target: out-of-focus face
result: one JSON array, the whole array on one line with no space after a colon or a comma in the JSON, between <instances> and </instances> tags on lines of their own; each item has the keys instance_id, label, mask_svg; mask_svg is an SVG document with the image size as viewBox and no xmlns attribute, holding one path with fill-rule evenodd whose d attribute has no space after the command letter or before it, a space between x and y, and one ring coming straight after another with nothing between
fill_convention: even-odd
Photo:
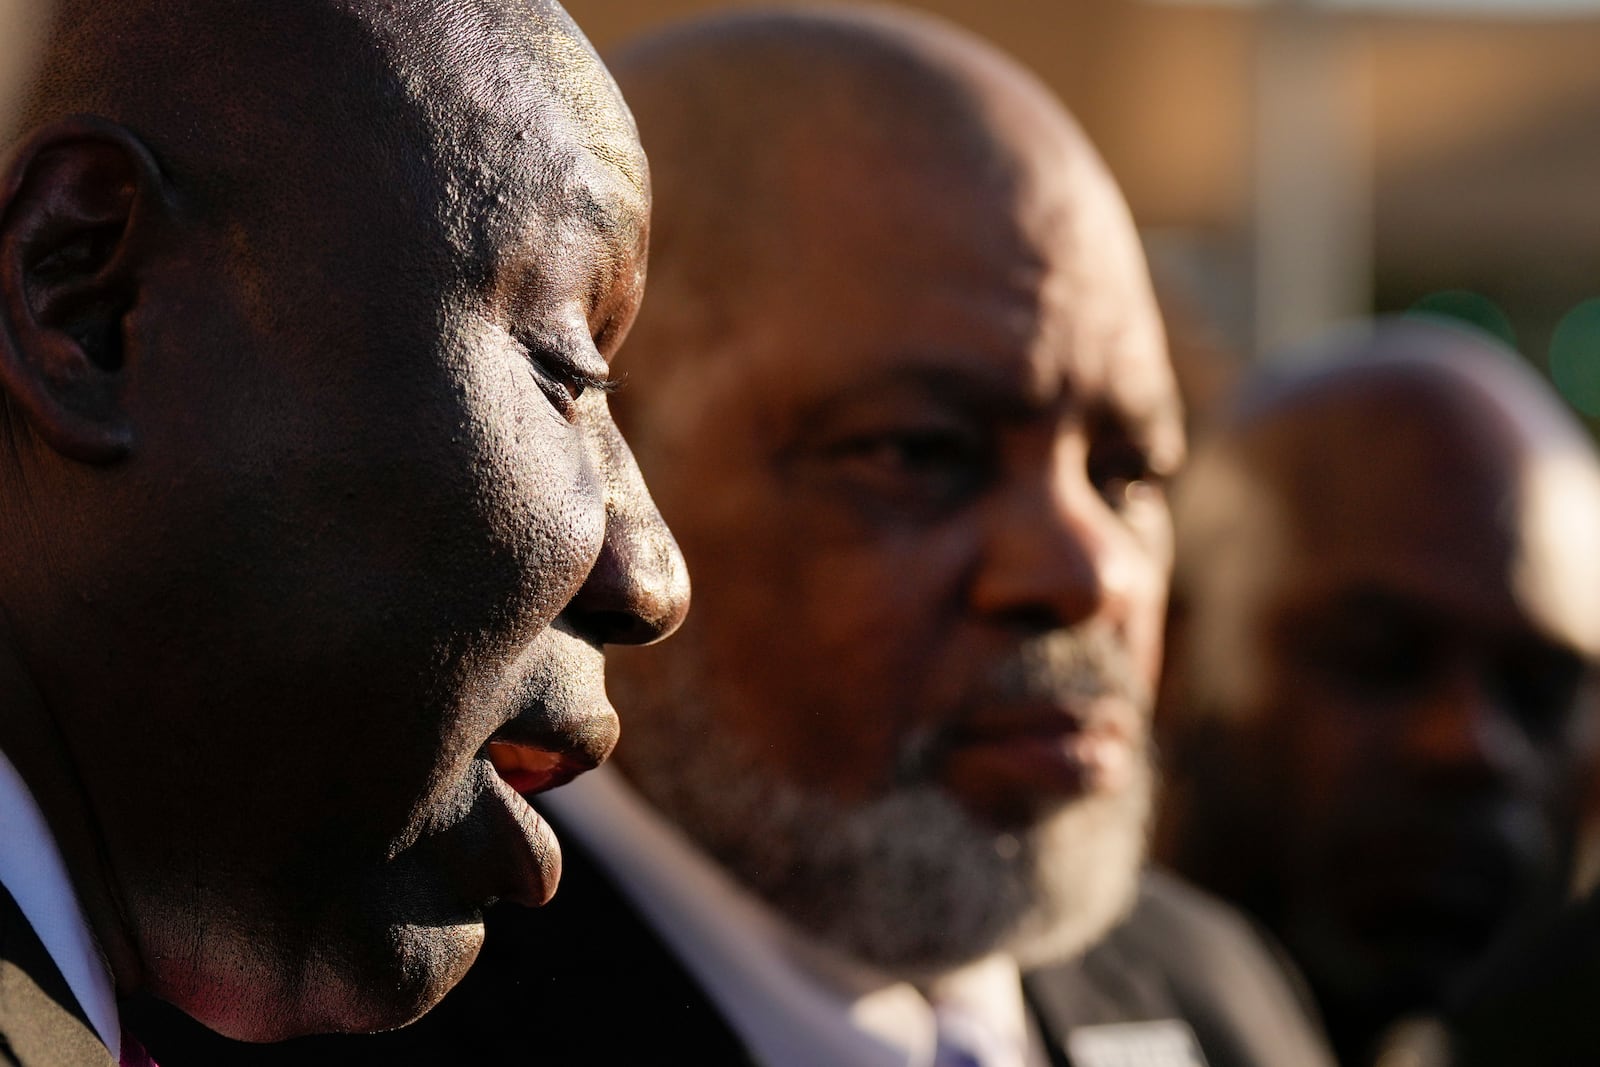
<instances>
[{"instance_id":1,"label":"out-of-focus face","mask_svg":"<svg viewBox=\"0 0 1600 1067\"><path fill-rule=\"evenodd\" d=\"M1207 868L1231 867L1240 893L1265 914L1321 992L1381 1013L1423 1009L1476 959L1538 891L1559 892L1570 840L1572 776L1585 751L1590 703L1585 649L1593 647L1596 613L1571 595L1594 571L1590 547L1600 531L1600 499L1592 461L1573 463L1507 446L1492 417L1431 404L1411 407L1375 386L1373 397L1293 416L1249 445L1260 484L1237 531L1237 560L1253 562L1251 580L1232 587L1234 632L1202 602L1189 605L1192 625L1209 628L1210 656L1248 665L1248 690L1212 699L1211 711L1241 741L1200 780L1188 804L1249 806L1230 827L1209 816ZM1207 662L1190 660L1197 687ZM1225 595L1221 580L1207 596Z\"/></svg>"},{"instance_id":2,"label":"out-of-focus face","mask_svg":"<svg viewBox=\"0 0 1600 1067\"><path fill-rule=\"evenodd\" d=\"M734 869L792 915L869 958L891 965L938 965L986 950L1036 904L1032 889L1005 884L1010 867L1063 870L1075 940L1097 931L1121 905L1140 851L1147 793L1146 704L1157 665L1171 543L1162 479L1182 461L1181 427L1162 335L1132 228L1108 178L1047 127L1017 189L1002 193L963 176L836 158L801 196L797 229L766 237L786 258L716 296L734 307L728 329L636 402L645 468L696 577L696 611L675 649L618 659L619 699L639 708L618 759L644 789Z\"/></svg>"},{"instance_id":3,"label":"out-of-focus face","mask_svg":"<svg viewBox=\"0 0 1600 1067\"><path fill-rule=\"evenodd\" d=\"M596 387L642 296L649 197L637 141L596 60L593 113L565 112L544 86L553 47L588 56L581 38L507 8L477 48L456 47L478 30L415 6L390 31L436 59L409 83L431 142L385 129L345 139L349 157L311 160L321 195L265 231L226 198L184 205L182 241L154 253L148 290L127 326L135 448L104 492L120 523L97 522L57 577L84 590L85 626L116 625L115 637L87 650L61 632L29 633L29 656L62 680L50 703L101 711L61 722L153 991L224 1032L256 1039L403 1024L437 1000L476 956L482 908L497 898L539 904L555 889L560 854L549 831L516 792L552 786L606 757L619 728L603 687L602 642L647 640L675 627L687 603L685 572ZM279 176L292 198L301 174Z\"/></svg>"}]
</instances>

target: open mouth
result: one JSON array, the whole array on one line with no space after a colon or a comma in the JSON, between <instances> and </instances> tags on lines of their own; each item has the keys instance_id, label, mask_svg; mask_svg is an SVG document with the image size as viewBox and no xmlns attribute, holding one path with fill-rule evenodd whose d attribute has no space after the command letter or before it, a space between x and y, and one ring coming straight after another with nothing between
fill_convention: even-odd
<instances>
[{"instance_id":1,"label":"open mouth","mask_svg":"<svg viewBox=\"0 0 1600 1067\"><path fill-rule=\"evenodd\" d=\"M543 792L567 783L592 767L591 763L557 751L500 740L488 742L486 754L498 775L517 793L527 796Z\"/></svg>"}]
</instances>

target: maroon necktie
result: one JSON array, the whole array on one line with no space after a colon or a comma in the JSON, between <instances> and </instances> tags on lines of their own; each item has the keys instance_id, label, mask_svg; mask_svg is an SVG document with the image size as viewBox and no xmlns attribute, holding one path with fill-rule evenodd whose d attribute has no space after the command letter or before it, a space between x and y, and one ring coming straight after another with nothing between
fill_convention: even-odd
<instances>
[{"instance_id":1,"label":"maroon necktie","mask_svg":"<svg viewBox=\"0 0 1600 1067\"><path fill-rule=\"evenodd\" d=\"M147 1051L136 1038L123 1028L121 1032L121 1054L118 1067L158 1067Z\"/></svg>"}]
</instances>

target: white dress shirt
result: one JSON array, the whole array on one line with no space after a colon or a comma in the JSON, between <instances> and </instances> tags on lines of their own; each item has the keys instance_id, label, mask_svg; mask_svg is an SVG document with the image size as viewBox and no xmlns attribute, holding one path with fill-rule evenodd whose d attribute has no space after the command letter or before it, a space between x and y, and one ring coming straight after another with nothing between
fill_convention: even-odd
<instances>
[{"instance_id":1,"label":"white dress shirt","mask_svg":"<svg viewBox=\"0 0 1600 1067\"><path fill-rule=\"evenodd\" d=\"M932 1067L937 1039L937 1015L925 995L909 983L881 973L807 938L741 885L645 801L610 767L604 766L538 800L594 855L624 894L681 959L763 1067ZM1025 1010L1018 969L1010 957L996 954L942 978L933 986L940 1001L955 999L1019 1051L1010 1061L1017 1067L1036 1067L1047 1062L1042 1043Z\"/></svg>"},{"instance_id":2,"label":"white dress shirt","mask_svg":"<svg viewBox=\"0 0 1600 1067\"><path fill-rule=\"evenodd\" d=\"M58 847L35 798L10 760L0 751L0 883L10 893L114 1059L120 1057L120 1025L110 969L95 942Z\"/></svg>"}]
</instances>

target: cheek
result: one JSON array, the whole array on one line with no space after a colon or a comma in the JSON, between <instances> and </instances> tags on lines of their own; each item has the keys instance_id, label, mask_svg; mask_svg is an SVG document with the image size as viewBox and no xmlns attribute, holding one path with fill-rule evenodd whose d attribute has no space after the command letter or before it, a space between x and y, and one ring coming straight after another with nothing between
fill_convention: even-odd
<instances>
[{"instance_id":1,"label":"cheek","mask_svg":"<svg viewBox=\"0 0 1600 1067\"><path fill-rule=\"evenodd\" d=\"M1282 801L1303 832L1318 840L1340 822L1349 806L1374 785L1370 778L1376 768L1370 750L1372 738L1364 738L1351 719L1350 708L1319 693L1301 675L1280 679L1268 706L1272 721L1267 745L1259 758L1276 765L1275 777L1282 783Z\"/></svg>"},{"instance_id":2,"label":"cheek","mask_svg":"<svg viewBox=\"0 0 1600 1067\"><path fill-rule=\"evenodd\" d=\"M1137 594L1131 603L1126 628L1128 648L1136 668L1154 693L1163 665L1168 590L1165 571L1153 573L1149 588Z\"/></svg>"},{"instance_id":3,"label":"cheek","mask_svg":"<svg viewBox=\"0 0 1600 1067\"><path fill-rule=\"evenodd\" d=\"M926 698L930 659L938 655L939 584L933 562L910 548L896 552L869 545L816 544L799 522L757 530L711 554L692 535L688 540L696 603L687 625L706 649L706 674L722 690L723 718L762 751L773 755L790 777L848 799L864 798L889 780L900 745L930 703Z\"/></svg>"},{"instance_id":4,"label":"cheek","mask_svg":"<svg viewBox=\"0 0 1600 1067\"><path fill-rule=\"evenodd\" d=\"M529 625L542 626L552 620L574 596L598 557L605 535L605 488L592 443L582 427L568 422L555 412L526 369L513 362L502 373L471 384L470 432L475 440L473 478L489 529L490 551L513 562L521 579L520 615Z\"/></svg>"},{"instance_id":5,"label":"cheek","mask_svg":"<svg viewBox=\"0 0 1600 1067\"><path fill-rule=\"evenodd\" d=\"M1133 531L1133 565L1140 576L1130 590L1126 629L1129 647L1136 665L1153 687L1161 671L1173 556L1173 536L1170 515L1165 507L1153 510L1137 530Z\"/></svg>"}]
</instances>

